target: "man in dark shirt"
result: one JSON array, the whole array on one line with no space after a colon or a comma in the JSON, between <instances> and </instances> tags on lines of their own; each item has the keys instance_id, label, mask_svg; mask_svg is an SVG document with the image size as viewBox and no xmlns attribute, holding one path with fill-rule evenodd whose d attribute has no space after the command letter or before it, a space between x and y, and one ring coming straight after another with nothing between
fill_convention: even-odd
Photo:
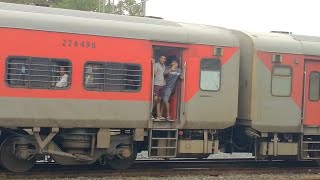
<instances>
[{"instance_id":1,"label":"man in dark shirt","mask_svg":"<svg viewBox=\"0 0 320 180\"><path fill-rule=\"evenodd\" d=\"M170 113L170 108L169 99L174 89L178 78L183 79L182 72L182 71L179 67L178 69L178 64L177 60L173 60L170 66L168 66L164 72L164 76L166 77L166 84L163 99L164 102L166 107L167 116L166 120L171 120Z\"/></svg>"}]
</instances>

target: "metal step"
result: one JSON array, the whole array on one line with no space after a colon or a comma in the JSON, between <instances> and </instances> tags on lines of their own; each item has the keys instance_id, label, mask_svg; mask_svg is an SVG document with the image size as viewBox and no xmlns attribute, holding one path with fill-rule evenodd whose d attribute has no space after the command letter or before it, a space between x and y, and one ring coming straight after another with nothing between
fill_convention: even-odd
<instances>
[{"instance_id":1,"label":"metal step","mask_svg":"<svg viewBox=\"0 0 320 180\"><path fill-rule=\"evenodd\" d=\"M149 157L165 158L176 157L177 151L178 131L177 129L151 129L149 132Z\"/></svg>"},{"instance_id":2,"label":"metal step","mask_svg":"<svg viewBox=\"0 0 320 180\"><path fill-rule=\"evenodd\" d=\"M308 160L319 160L320 158L320 143L318 135L314 136L306 136L302 135L301 138L302 141L301 142L300 150L301 154L300 155L301 159ZM313 139L314 137L314 141Z\"/></svg>"},{"instance_id":3,"label":"metal step","mask_svg":"<svg viewBox=\"0 0 320 180\"><path fill-rule=\"evenodd\" d=\"M164 139L171 140L176 140L176 138L151 138L154 140L160 140Z\"/></svg>"},{"instance_id":4,"label":"metal step","mask_svg":"<svg viewBox=\"0 0 320 180\"><path fill-rule=\"evenodd\" d=\"M320 144L320 141L303 141L304 144Z\"/></svg>"},{"instance_id":5,"label":"metal step","mask_svg":"<svg viewBox=\"0 0 320 180\"><path fill-rule=\"evenodd\" d=\"M307 152L320 152L320 149L305 149L302 151Z\"/></svg>"},{"instance_id":6,"label":"metal step","mask_svg":"<svg viewBox=\"0 0 320 180\"><path fill-rule=\"evenodd\" d=\"M313 157L307 157L309 158L304 158L304 160L319 160L320 158L319 156L319 158Z\"/></svg>"},{"instance_id":7,"label":"metal step","mask_svg":"<svg viewBox=\"0 0 320 180\"><path fill-rule=\"evenodd\" d=\"M176 147L151 147L151 149L176 149Z\"/></svg>"}]
</instances>

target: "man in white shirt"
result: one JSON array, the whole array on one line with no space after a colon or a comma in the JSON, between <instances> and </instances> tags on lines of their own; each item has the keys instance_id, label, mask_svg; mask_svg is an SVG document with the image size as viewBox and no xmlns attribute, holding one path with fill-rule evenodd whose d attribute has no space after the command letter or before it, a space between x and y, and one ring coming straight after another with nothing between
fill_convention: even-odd
<instances>
[{"instance_id":1,"label":"man in white shirt","mask_svg":"<svg viewBox=\"0 0 320 180\"><path fill-rule=\"evenodd\" d=\"M166 57L162 55L162 56L159 57L159 60L156 64L154 59L153 61L152 59L154 71L154 90L153 94L154 100L153 108L156 104L157 115L157 119L160 120L165 119L162 115L160 111L161 104L161 100L163 97L164 92L165 88L166 82L164 78L165 65Z\"/></svg>"},{"instance_id":2,"label":"man in white shirt","mask_svg":"<svg viewBox=\"0 0 320 180\"><path fill-rule=\"evenodd\" d=\"M68 74L66 72L66 68L61 66L59 72L59 73L61 77L60 77L58 82L56 83L55 87L60 88L62 88L67 87L68 83Z\"/></svg>"}]
</instances>

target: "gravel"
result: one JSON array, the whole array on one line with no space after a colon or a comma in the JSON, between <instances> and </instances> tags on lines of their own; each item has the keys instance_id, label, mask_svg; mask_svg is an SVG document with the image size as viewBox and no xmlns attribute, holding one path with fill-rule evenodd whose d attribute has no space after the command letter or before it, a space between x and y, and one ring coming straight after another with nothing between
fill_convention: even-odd
<instances>
[{"instance_id":1,"label":"gravel","mask_svg":"<svg viewBox=\"0 0 320 180\"><path fill-rule=\"evenodd\" d=\"M237 159L244 158L254 158L251 153L234 153L232 154L219 152L218 154L213 154L209 155L208 159L224 159L233 158ZM159 158L149 158L148 155L148 151L143 151L140 154L139 152L137 156L137 160L156 159L161 159Z\"/></svg>"},{"instance_id":2,"label":"gravel","mask_svg":"<svg viewBox=\"0 0 320 180\"><path fill-rule=\"evenodd\" d=\"M58 180L313 180L320 179L320 174L316 174L309 172L311 173L304 173L298 174L292 173L274 174L250 174L232 173L228 173L217 176L197 175L181 175L177 174L176 176L164 177L150 177L146 176L138 177L130 177L118 176L98 178L90 177L66 178L58 178ZM211 154L207 159L214 159L241 158L254 158L251 153L235 153L231 154L225 153L220 153L216 154ZM148 158L148 151L143 151L137 155L137 160L150 159L158 159L156 158ZM51 180L50 178L46 180Z\"/></svg>"},{"instance_id":3,"label":"gravel","mask_svg":"<svg viewBox=\"0 0 320 180\"><path fill-rule=\"evenodd\" d=\"M192 176L182 176L176 175L178 176L164 177L149 177L145 176L139 177L125 177L121 176L117 177L113 177L93 178L88 177L70 178L62 178L58 180L313 180L320 179L320 174L295 174L291 173L281 174L253 174L255 175L242 174L236 173L238 174L225 174L218 176L206 176L202 175ZM52 180L50 179L44 179L47 180Z\"/></svg>"}]
</instances>

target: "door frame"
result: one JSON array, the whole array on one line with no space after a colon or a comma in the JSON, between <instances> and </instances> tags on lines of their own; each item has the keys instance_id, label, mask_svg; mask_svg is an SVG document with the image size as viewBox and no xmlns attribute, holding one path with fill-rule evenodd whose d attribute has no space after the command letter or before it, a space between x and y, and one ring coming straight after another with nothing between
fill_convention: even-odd
<instances>
[{"instance_id":1,"label":"door frame","mask_svg":"<svg viewBox=\"0 0 320 180\"><path fill-rule=\"evenodd\" d=\"M309 91L307 92L307 85L309 85L310 87L309 81L310 83L310 78L308 83L307 81L307 76L310 76L310 72L308 75L307 72L307 64L311 62L318 63L320 64L320 58L304 58L303 80L302 97L302 103L301 120L301 125L302 129L303 129L305 121L306 116L306 103L309 96ZM319 71L320 73L320 68Z\"/></svg>"},{"instance_id":2,"label":"door frame","mask_svg":"<svg viewBox=\"0 0 320 180\"><path fill-rule=\"evenodd\" d=\"M155 51L156 51L155 48L172 49L174 49L178 51L178 56L177 58L180 69L183 70L185 61L183 59L183 53L186 49L187 45L181 44L174 44L158 42L156 42L152 44L152 51L153 59L157 60L155 56L156 56ZM177 103L175 108L176 110L176 122L180 122L181 118L181 114L183 114L183 97L184 99L183 95L185 91L184 87L182 87L182 81L178 81L176 85L177 87L177 92L176 90L177 96ZM152 76L152 95L152 105L154 102L153 103L154 84L154 76ZM150 112L151 114L153 109L151 109ZM152 75L154 71L153 69L152 73Z\"/></svg>"}]
</instances>

